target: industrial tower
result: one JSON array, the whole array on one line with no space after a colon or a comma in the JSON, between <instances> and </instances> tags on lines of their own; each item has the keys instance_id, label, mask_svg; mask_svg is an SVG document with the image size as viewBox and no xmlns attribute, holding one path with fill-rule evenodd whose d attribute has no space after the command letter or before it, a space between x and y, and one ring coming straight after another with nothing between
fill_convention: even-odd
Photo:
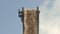
<instances>
[{"instance_id":1,"label":"industrial tower","mask_svg":"<svg viewBox=\"0 0 60 34\"><path fill-rule=\"evenodd\" d=\"M39 11L40 13L38 6L37 9L26 9L23 7L22 6L22 10L21 12L19 8L18 12L18 16L22 18L21 19L23 24L23 34L39 34Z\"/></svg>"}]
</instances>

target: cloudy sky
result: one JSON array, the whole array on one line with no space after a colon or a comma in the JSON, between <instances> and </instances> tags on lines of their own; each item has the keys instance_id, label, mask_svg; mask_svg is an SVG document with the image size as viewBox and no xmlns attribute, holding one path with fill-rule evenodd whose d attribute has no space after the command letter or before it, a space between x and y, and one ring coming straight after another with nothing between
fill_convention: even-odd
<instances>
[{"instance_id":1,"label":"cloudy sky","mask_svg":"<svg viewBox=\"0 0 60 34\"><path fill-rule=\"evenodd\" d=\"M44 4L40 6L40 12L41 10L40 15L40 21L39 24L40 22L39 27L39 34L60 34L60 1L59 3L60 0L46 0L41 2Z\"/></svg>"}]
</instances>

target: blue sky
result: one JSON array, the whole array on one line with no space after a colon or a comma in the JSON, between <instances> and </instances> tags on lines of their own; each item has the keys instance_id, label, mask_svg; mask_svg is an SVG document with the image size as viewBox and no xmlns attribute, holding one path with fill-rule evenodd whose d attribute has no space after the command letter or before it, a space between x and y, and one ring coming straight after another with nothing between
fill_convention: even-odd
<instances>
[{"instance_id":1,"label":"blue sky","mask_svg":"<svg viewBox=\"0 0 60 34\"><path fill-rule=\"evenodd\" d=\"M33 8L39 6L40 2L39 0L19 0L18 3L19 1L18 5L19 3L18 7L22 7L29 8Z\"/></svg>"},{"instance_id":2,"label":"blue sky","mask_svg":"<svg viewBox=\"0 0 60 34\"><path fill-rule=\"evenodd\" d=\"M18 0L0 0L0 34L22 34L22 24L19 17L18 16L18 12L17 12L19 7L18 6L19 2L18 4Z\"/></svg>"}]
</instances>

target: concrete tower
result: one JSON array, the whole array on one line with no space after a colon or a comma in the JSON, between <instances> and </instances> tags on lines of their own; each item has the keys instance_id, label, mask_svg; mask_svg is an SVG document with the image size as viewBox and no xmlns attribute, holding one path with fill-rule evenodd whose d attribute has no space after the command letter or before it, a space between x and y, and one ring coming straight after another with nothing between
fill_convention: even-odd
<instances>
[{"instance_id":1,"label":"concrete tower","mask_svg":"<svg viewBox=\"0 0 60 34\"><path fill-rule=\"evenodd\" d=\"M39 34L39 11L40 13L38 6L37 9L26 9L23 7L22 6L22 11L20 11L20 8L18 14L20 18L21 16L21 18L23 25L23 34Z\"/></svg>"}]
</instances>

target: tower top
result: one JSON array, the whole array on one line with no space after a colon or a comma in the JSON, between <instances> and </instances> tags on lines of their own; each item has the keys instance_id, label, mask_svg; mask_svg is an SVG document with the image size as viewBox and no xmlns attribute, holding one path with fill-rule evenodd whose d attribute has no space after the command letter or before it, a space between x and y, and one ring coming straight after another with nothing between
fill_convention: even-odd
<instances>
[{"instance_id":1,"label":"tower top","mask_svg":"<svg viewBox=\"0 0 60 34\"><path fill-rule=\"evenodd\" d=\"M37 8L31 8L29 9L22 7L22 11L21 12L19 8L18 12L18 16L21 17L23 23L24 17L24 11L33 11L31 10L36 11L39 13L40 13L38 5Z\"/></svg>"}]
</instances>

